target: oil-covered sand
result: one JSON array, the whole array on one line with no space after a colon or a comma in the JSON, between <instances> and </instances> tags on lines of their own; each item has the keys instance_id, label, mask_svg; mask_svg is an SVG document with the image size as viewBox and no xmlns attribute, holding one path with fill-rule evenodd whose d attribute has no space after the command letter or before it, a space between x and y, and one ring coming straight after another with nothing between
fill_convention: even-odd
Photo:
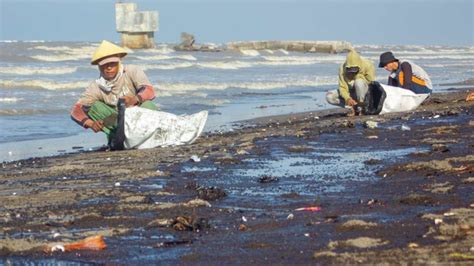
<instances>
[{"instance_id":1,"label":"oil-covered sand","mask_svg":"<svg viewBox=\"0 0 474 266\"><path fill-rule=\"evenodd\" d=\"M474 103L464 101L467 91L433 95L429 101L413 112L374 116L346 117L342 109L260 119L231 132L203 136L192 145L176 147L114 152L100 151L3 163L0 172L0 263L57 263L61 262L125 264L249 264L372 264L379 263L402 264L408 263L471 264L474 257ZM44 252L45 247L58 243L68 243L95 235L105 235L106 249L98 251ZM320 211L297 211L302 207L320 207Z\"/></svg>"}]
</instances>

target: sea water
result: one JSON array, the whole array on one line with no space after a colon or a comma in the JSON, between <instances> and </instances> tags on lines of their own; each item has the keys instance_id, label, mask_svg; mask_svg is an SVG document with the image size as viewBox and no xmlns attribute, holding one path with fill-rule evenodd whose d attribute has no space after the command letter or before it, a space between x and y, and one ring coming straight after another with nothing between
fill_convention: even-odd
<instances>
[{"instance_id":1,"label":"sea water","mask_svg":"<svg viewBox=\"0 0 474 266\"><path fill-rule=\"evenodd\" d=\"M210 113L205 131L226 131L235 122L258 117L330 108L325 101L325 91L337 88L339 66L344 62L346 54L305 53L291 52L284 50L253 50L214 52L176 52L171 44L158 44L155 49L134 50L124 59L124 63L141 67L149 78L157 93L155 101L163 111L179 114L189 114L206 109ZM0 41L0 161L7 161L37 156L43 156L73 151L79 148L86 150L105 144L105 136L83 129L70 119L70 110L87 86L100 76L97 67L90 64L90 58L99 43L90 42ZM377 67L380 53L391 50L400 59L410 60L422 66L431 76L435 92L445 90L450 87L443 84L463 81L474 76L474 47L430 46L398 46L354 45L360 54L374 62ZM378 81L386 83L388 72L377 68L376 77Z\"/></svg>"}]
</instances>

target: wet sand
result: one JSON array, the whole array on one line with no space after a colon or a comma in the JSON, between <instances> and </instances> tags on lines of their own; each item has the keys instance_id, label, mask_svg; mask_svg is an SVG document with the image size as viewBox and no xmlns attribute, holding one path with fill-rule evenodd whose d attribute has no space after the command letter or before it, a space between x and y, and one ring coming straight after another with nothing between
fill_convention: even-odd
<instances>
[{"instance_id":1,"label":"wet sand","mask_svg":"<svg viewBox=\"0 0 474 266\"><path fill-rule=\"evenodd\" d=\"M257 119L248 126L225 133L205 135L189 146L113 152L88 152L45 158L35 158L3 164L0 170L0 263L43 263L72 262L126 264L162 263L177 264L358 264L433 264L470 264L474 258L474 118L474 103L465 101L466 90L447 94L435 94L416 111L378 116L346 117L343 109ZM46 246L79 240L91 235L103 235L108 248L100 251L44 252ZM302 207L321 207L316 211L297 211ZM375 129L364 126L367 121L377 122Z\"/></svg>"}]
</instances>

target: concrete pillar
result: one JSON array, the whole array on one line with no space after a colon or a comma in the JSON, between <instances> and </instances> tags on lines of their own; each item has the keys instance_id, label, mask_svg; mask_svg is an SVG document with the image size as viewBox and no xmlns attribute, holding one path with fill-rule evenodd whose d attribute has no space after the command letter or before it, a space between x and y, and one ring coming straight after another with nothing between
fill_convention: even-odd
<instances>
[{"instance_id":1,"label":"concrete pillar","mask_svg":"<svg viewBox=\"0 0 474 266\"><path fill-rule=\"evenodd\" d=\"M132 49L151 48L155 47L154 38L154 32L158 30L158 11L137 11L137 5L134 3L116 3L116 29L121 35L122 46L127 47Z\"/></svg>"}]
</instances>

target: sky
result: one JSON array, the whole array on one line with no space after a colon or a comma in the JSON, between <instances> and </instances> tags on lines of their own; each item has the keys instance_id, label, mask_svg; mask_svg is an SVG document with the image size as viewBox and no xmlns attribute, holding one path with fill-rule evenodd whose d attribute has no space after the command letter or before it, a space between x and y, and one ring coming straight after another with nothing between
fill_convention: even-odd
<instances>
[{"instance_id":1,"label":"sky","mask_svg":"<svg viewBox=\"0 0 474 266\"><path fill-rule=\"evenodd\" d=\"M179 43L181 32L188 32L195 35L197 43L223 43L232 41L255 40L344 40L356 44L458 45L474 45L474 0L310 0L141 0L122 0L122 2L137 2L139 11L159 11L159 31L155 33L155 43ZM115 30L115 0L0 0L0 40L90 41L97 42L105 39L117 42L121 37Z\"/></svg>"}]
</instances>

